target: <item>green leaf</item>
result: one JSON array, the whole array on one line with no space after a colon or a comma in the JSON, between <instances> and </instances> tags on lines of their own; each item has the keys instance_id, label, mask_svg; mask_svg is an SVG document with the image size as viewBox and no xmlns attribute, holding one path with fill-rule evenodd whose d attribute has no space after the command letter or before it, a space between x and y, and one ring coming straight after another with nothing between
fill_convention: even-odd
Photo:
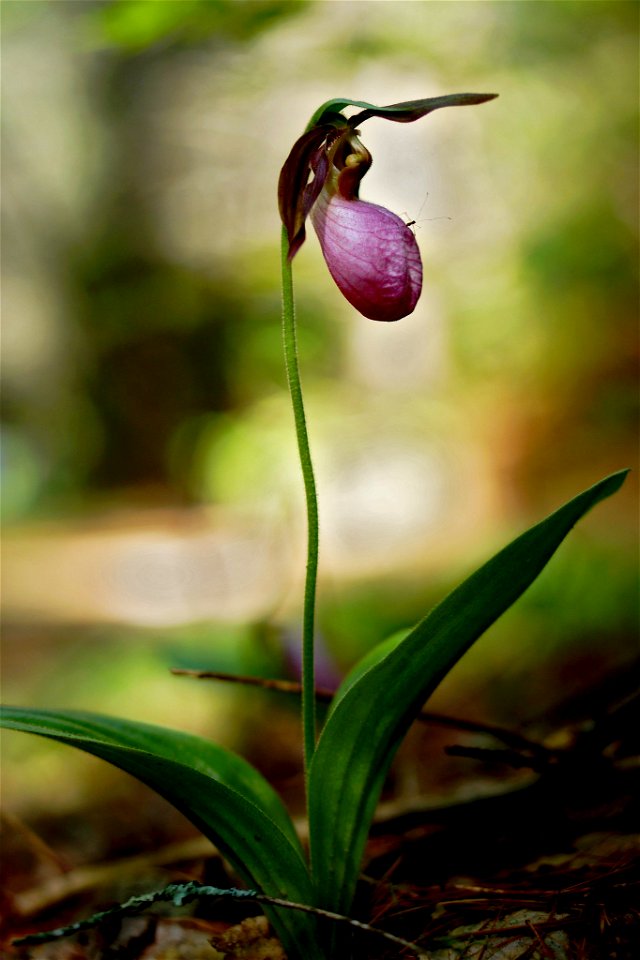
<instances>
[{"instance_id":1,"label":"green leaf","mask_svg":"<svg viewBox=\"0 0 640 960\"><path fill-rule=\"evenodd\" d=\"M395 632L384 640L373 647L355 663L341 682L332 699L327 717L334 711L338 703L363 675L384 658L402 642L410 634L410 629L404 629Z\"/></svg>"},{"instance_id":2,"label":"green leaf","mask_svg":"<svg viewBox=\"0 0 640 960\"><path fill-rule=\"evenodd\" d=\"M249 884L270 896L312 905L314 897L308 869L291 821L281 801L264 778L243 759L203 738L170 729L88 713L72 711L64 712L7 707L2 710L0 721L4 727L36 734L74 746L110 762L148 785L169 801L210 838ZM322 956L315 938L315 920L310 916L270 907L268 912L290 956L310 957L319 960Z\"/></svg>"},{"instance_id":3,"label":"green leaf","mask_svg":"<svg viewBox=\"0 0 640 960\"><path fill-rule=\"evenodd\" d=\"M371 657L369 668L339 693L320 737L310 770L309 805L312 874L318 893L318 905L325 909L347 912L351 904L368 831L390 763L407 730L426 699L465 651L533 582L575 523L594 505L619 489L628 471L620 471L588 489L540 523L521 535L455 589L397 645L385 640L386 646Z\"/></svg>"}]
</instances>

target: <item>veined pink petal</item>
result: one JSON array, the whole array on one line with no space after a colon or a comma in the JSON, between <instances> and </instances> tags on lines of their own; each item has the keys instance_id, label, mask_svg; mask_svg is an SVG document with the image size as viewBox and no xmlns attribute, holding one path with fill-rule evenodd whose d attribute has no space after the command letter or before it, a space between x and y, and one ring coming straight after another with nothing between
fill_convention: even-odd
<instances>
[{"instance_id":1,"label":"veined pink petal","mask_svg":"<svg viewBox=\"0 0 640 960\"><path fill-rule=\"evenodd\" d=\"M347 199L339 194L323 190L310 213L330 273L346 299L365 317L379 321L397 321L414 311L422 286L422 265L419 251L414 234L399 217L385 208L356 198Z\"/></svg>"}]
</instances>

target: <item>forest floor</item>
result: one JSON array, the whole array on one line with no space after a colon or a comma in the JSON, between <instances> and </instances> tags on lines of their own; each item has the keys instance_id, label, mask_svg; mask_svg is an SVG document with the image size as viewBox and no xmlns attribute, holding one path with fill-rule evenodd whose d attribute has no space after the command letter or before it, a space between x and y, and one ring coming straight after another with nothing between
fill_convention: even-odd
<instances>
[{"instance_id":1,"label":"forest floor","mask_svg":"<svg viewBox=\"0 0 640 960\"><path fill-rule=\"evenodd\" d=\"M435 798L404 797L392 780L371 834L353 917L417 945L416 951L393 944L378 934L349 927L348 945L339 960L635 960L640 957L640 774L639 755L640 699L632 696L594 718L537 743L508 733L499 745L454 744L445 748L473 771L464 787ZM17 960L283 960L283 952L254 904L204 900L180 910L167 906L48 943L21 947L13 942L16 937L64 925L133 896L176 882L196 881L224 888L239 885L218 852L171 808L145 788L126 778L125 788L107 803L94 801L77 816L43 816L28 825L4 815L3 958Z\"/></svg>"}]
</instances>

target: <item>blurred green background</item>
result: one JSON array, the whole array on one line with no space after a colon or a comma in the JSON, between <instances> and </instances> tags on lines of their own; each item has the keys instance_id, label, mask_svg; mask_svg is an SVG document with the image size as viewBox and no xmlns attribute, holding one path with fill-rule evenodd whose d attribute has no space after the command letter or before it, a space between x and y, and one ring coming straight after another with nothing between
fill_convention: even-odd
<instances>
[{"instance_id":1,"label":"blurred green background","mask_svg":"<svg viewBox=\"0 0 640 960\"><path fill-rule=\"evenodd\" d=\"M516 533L610 471L637 464L638 246L638 5L633 2L315 2L311 0L138 0L30 2L3 0L4 401L3 447L5 698L23 703L88 707L210 732L225 742L240 744L274 701L169 676L169 665L272 674L294 673L305 550L303 505L280 345L277 178L283 160L318 105L337 95L382 104L458 91L499 92L500 99L479 107L442 111L411 125L367 121L362 138L375 159L361 194L413 220L424 260L425 288L415 314L395 325L374 324L355 313L332 285L313 234L295 260L301 360L321 502L320 633L329 683L371 644L412 623L463 576ZM578 715L567 703L605 681L624 693L637 659L637 472L621 492L580 524L538 583L467 656L434 698L434 706L513 725ZM53 748L12 737L21 767L16 783L35 800ZM75 802L72 777L57 797Z\"/></svg>"}]
</instances>

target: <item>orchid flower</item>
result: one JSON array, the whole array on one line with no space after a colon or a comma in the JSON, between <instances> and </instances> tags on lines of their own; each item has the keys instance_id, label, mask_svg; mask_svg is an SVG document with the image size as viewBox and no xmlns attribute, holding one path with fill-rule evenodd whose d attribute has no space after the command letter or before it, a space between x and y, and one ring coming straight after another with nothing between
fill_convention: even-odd
<instances>
[{"instance_id":1,"label":"orchid flower","mask_svg":"<svg viewBox=\"0 0 640 960\"><path fill-rule=\"evenodd\" d=\"M329 101L316 112L305 132L294 145L281 171L278 190L280 214L287 234L289 261L293 258L304 242L306 218L310 216L329 270L342 294L366 318L381 321L397 321L414 310L422 288L422 263L414 234L399 216L385 208L359 198L360 182L372 163L371 154L360 141L358 127L366 120L375 116L398 122L412 122L440 107L477 104L493 99L497 95L463 93L401 103L383 107L341 99ZM340 111L349 106L362 107L363 111L348 119Z\"/></svg>"}]
</instances>

